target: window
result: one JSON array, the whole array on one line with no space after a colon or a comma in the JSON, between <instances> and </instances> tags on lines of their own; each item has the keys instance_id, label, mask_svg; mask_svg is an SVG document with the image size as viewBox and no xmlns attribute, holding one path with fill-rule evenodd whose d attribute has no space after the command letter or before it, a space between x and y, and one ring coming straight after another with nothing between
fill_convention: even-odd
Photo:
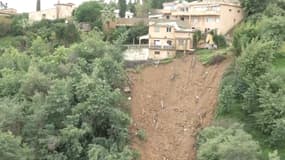
<instances>
[{"instance_id":1,"label":"window","mask_svg":"<svg viewBox=\"0 0 285 160\"><path fill-rule=\"evenodd\" d=\"M160 27L156 26L154 29L155 32L160 32Z\"/></svg>"},{"instance_id":2,"label":"window","mask_svg":"<svg viewBox=\"0 0 285 160\"><path fill-rule=\"evenodd\" d=\"M46 14L42 14L42 18L45 19L46 18Z\"/></svg>"},{"instance_id":3,"label":"window","mask_svg":"<svg viewBox=\"0 0 285 160\"><path fill-rule=\"evenodd\" d=\"M207 17L206 21L209 23L212 23L216 21L216 19L212 17Z\"/></svg>"},{"instance_id":4,"label":"window","mask_svg":"<svg viewBox=\"0 0 285 160\"><path fill-rule=\"evenodd\" d=\"M167 27L166 30L166 32L171 32L171 27Z\"/></svg>"},{"instance_id":5,"label":"window","mask_svg":"<svg viewBox=\"0 0 285 160\"><path fill-rule=\"evenodd\" d=\"M229 9L229 12L233 11L231 10L233 9Z\"/></svg>"},{"instance_id":6,"label":"window","mask_svg":"<svg viewBox=\"0 0 285 160\"><path fill-rule=\"evenodd\" d=\"M184 21L184 17L179 18L183 21Z\"/></svg>"},{"instance_id":7,"label":"window","mask_svg":"<svg viewBox=\"0 0 285 160\"><path fill-rule=\"evenodd\" d=\"M167 40L167 43L170 47L172 45L172 41L171 40Z\"/></svg>"},{"instance_id":8,"label":"window","mask_svg":"<svg viewBox=\"0 0 285 160\"><path fill-rule=\"evenodd\" d=\"M154 40L154 45L157 46L161 45L160 40Z\"/></svg>"},{"instance_id":9,"label":"window","mask_svg":"<svg viewBox=\"0 0 285 160\"><path fill-rule=\"evenodd\" d=\"M160 51L155 51L154 53L155 55L159 55L160 53Z\"/></svg>"},{"instance_id":10,"label":"window","mask_svg":"<svg viewBox=\"0 0 285 160\"><path fill-rule=\"evenodd\" d=\"M239 13L240 13L240 10L236 11Z\"/></svg>"},{"instance_id":11,"label":"window","mask_svg":"<svg viewBox=\"0 0 285 160\"><path fill-rule=\"evenodd\" d=\"M218 16L216 19L216 23L219 23L220 22L220 18Z\"/></svg>"},{"instance_id":12,"label":"window","mask_svg":"<svg viewBox=\"0 0 285 160\"><path fill-rule=\"evenodd\" d=\"M166 19L170 19L170 16L166 16Z\"/></svg>"}]
</instances>

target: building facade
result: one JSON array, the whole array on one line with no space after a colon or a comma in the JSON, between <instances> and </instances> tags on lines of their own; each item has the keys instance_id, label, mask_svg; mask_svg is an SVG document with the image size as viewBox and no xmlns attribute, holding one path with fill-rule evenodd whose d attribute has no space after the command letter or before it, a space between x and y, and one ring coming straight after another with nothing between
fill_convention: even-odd
<instances>
[{"instance_id":1,"label":"building facade","mask_svg":"<svg viewBox=\"0 0 285 160\"><path fill-rule=\"evenodd\" d=\"M177 52L183 52L185 53L193 51L193 36L195 31L199 30L203 33L207 33L211 30L215 30L219 34L225 35L231 30L239 23L243 20L243 11L239 3L232 0L203 0L191 2L181 1L168 2L163 4L163 8L159 14L149 16L149 59L163 59L173 57L175 56Z\"/></svg>"},{"instance_id":2,"label":"building facade","mask_svg":"<svg viewBox=\"0 0 285 160\"><path fill-rule=\"evenodd\" d=\"M9 8L5 9L0 9L0 16L6 16L7 17L17 14L17 10L12 8Z\"/></svg>"},{"instance_id":3,"label":"building facade","mask_svg":"<svg viewBox=\"0 0 285 160\"><path fill-rule=\"evenodd\" d=\"M62 4L58 3L60 4L55 4L55 8L48 9L40 11L34 12L29 13L29 20L32 21L40 21L44 19L51 20L62 19L66 19L72 17L72 13L75 8L75 4L71 3Z\"/></svg>"},{"instance_id":4,"label":"building facade","mask_svg":"<svg viewBox=\"0 0 285 160\"><path fill-rule=\"evenodd\" d=\"M243 17L243 11L241 5L237 1L229 0L202 0L204 1L184 2L186 1L181 2L177 1L174 2L164 3L162 13L164 19L176 20L180 20L188 22L191 27L198 29L202 31L209 30L217 30L217 34L226 34L235 26L242 21Z\"/></svg>"},{"instance_id":5,"label":"building facade","mask_svg":"<svg viewBox=\"0 0 285 160\"><path fill-rule=\"evenodd\" d=\"M176 53L180 52L184 53L191 52L193 47L193 34L195 30L186 27L188 25L181 21L172 20L174 21L169 20L165 21L166 20L155 20L157 21L153 21L149 22L149 59L158 60L175 57Z\"/></svg>"}]
</instances>

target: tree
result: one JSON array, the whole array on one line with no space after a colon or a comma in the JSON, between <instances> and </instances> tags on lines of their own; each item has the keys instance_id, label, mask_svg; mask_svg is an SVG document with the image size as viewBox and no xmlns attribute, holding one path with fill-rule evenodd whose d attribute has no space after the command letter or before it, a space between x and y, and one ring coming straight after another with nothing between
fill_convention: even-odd
<instances>
[{"instance_id":1,"label":"tree","mask_svg":"<svg viewBox=\"0 0 285 160\"><path fill-rule=\"evenodd\" d=\"M222 115L227 113L230 112L231 109L235 103L236 99L235 101L235 90L233 86L229 85L227 86L226 86L222 89L220 94L219 95L219 103L218 108L219 106L217 113L217 115Z\"/></svg>"},{"instance_id":2,"label":"tree","mask_svg":"<svg viewBox=\"0 0 285 160\"><path fill-rule=\"evenodd\" d=\"M269 153L269 160L280 160L280 157L278 156L278 152L279 151L275 150L274 151Z\"/></svg>"},{"instance_id":3,"label":"tree","mask_svg":"<svg viewBox=\"0 0 285 160\"><path fill-rule=\"evenodd\" d=\"M26 145L21 143L21 139L20 137L16 137L9 132L5 133L6 132L0 132L0 155L1 159L6 160L30 160L34 158L31 155L32 152L31 151Z\"/></svg>"},{"instance_id":4,"label":"tree","mask_svg":"<svg viewBox=\"0 0 285 160\"><path fill-rule=\"evenodd\" d=\"M126 0L119 0L119 14L122 19L123 17L124 19L125 15L127 9L127 5Z\"/></svg>"},{"instance_id":5,"label":"tree","mask_svg":"<svg viewBox=\"0 0 285 160\"><path fill-rule=\"evenodd\" d=\"M93 74L97 77L108 82L114 89L123 85L125 79L124 78L122 65L117 62L114 61L111 56L107 56L102 59L94 61L94 70Z\"/></svg>"},{"instance_id":6,"label":"tree","mask_svg":"<svg viewBox=\"0 0 285 160\"><path fill-rule=\"evenodd\" d=\"M41 9L41 0L37 0L36 7L36 11L40 11Z\"/></svg>"},{"instance_id":7,"label":"tree","mask_svg":"<svg viewBox=\"0 0 285 160\"><path fill-rule=\"evenodd\" d=\"M239 159L246 160L259 160L261 155L260 148L257 142L255 142L249 134L244 131L236 124L229 128L217 127L210 127L203 129L198 138L198 148L197 159L200 160L241 160Z\"/></svg>"},{"instance_id":8,"label":"tree","mask_svg":"<svg viewBox=\"0 0 285 160\"><path fill-rule=\"evenodd\" d=\"M136 16L139 17L147 17L149 12L151 8L151 1L149 0L145 0L143 4L141 4L137 3L135 7L136 12Z\"/></svg>"},{"instance_id":9,"label":"tree","mask_svg":"<svg viewBox=\"0 0 285 160\"><path fill-rule=\"evenodd\" d=\"M50 53L50 47L41 37L37 37L32 43L32 45L30 49L30 54L33 54L35 56L39 56L43 57L44 56L48 56Z\"/></svg>"},{"instance_id":10,"label":"tree","mask_svg":"<svg viewBox=\"0 0 285 160\"><path fill-rule=\"evenodd\" d=\"M28 24L28 14L24 13L23 14L15 15L12 17L11 32L14 35L22 35L24 34L26 30L29 25Z\"/></svg>"},{"instance_id":11,"label":"tree","mask_svg":"<svg viewBox=\"0 0 285 160\"><path fill-rule=\"evenodd\" d=\"M248 16L258 13L263 12L267 5L270 1L268 0L241 0L241 3L244 9L247 16Z\"/></svg>"},{"instance_id":12,"label":"tree","mask_svg":"<svg viewBox=\"0 0 285 160\"><path fill-rule=\"evenodd\" d=\"M74 15L77 21L81 22L85 22L92 23L90 24L94 27L95 26L99 28L101 28L102 27L101 12L103 8L102 4L100 2L94 1L88 1L90 2L85 2L78 7L75 11Z\"/></svg>"}]
</instances>

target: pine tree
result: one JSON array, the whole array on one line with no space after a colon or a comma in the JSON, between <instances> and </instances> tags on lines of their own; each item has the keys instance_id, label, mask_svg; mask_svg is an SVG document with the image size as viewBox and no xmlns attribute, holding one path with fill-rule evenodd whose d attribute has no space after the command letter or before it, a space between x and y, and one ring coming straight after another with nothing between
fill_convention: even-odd
<instances>
[{"instance_id":1,"label":"pine tree","mask_svg":"<svg viewBox=\"0 0 285 160\"><path fill-rule=\"evenodd\" d=\"M40 11L41 9L41 1L39 0L37 0L36 9L36 11Z\"/></svg>"},{"instance_id":2,"label":"pine tree","mask_svg":"<svg viewBox=\"0 0 285 160\"><path fill-rule=\"evenodd\" d=\"M127 8L126 0L119 0L119 10L120 8L119 14L122 19L123 17L124 19L125 15Z\"/></svg>"}]
</instances>

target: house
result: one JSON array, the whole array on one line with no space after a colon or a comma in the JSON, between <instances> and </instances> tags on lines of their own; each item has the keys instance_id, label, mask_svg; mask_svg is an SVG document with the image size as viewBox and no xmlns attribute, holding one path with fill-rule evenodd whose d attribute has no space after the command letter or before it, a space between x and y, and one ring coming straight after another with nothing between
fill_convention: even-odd
<instances>
[{"instance_id":1,"label":"house","mask_svg":"<svg viewBox=\"0 0 285 160\"><path fill-rule=\"evenodd\" d=\"M171 58L175 56L177 52L187 53L192 51L193 45L193 34L195 31L195 29L191 29L188 24L182 21L178 20L168 20L158 19L150 22L149 23L149 59L158 60L167 58Z\"/></svg>"},{"instance_id":2,"label":"house","mask_svg":"<svg viewBox=\"0 0 285 160\"><path fill-rule=\"evenodd\" d=\"M133 18L134 17L134 13L130 12L131 11L126 11L125 13L125 17L123 18ZM119 9L117 9L114 11L115 15L116 18L120 18L119 11Z\"/></svg>"},{"instance_id":3,"label":"house","mask_svg":"<svg viewBox=\"0 0 285 160\"><path fill-rule=\"evenodd\" d=\"M10 17L11 16L17 14L17 10L12 8L7 8L3 9L0 9L0 16Z\"/></svg>"},{"instance_id":4,"label":"house","mask_svg":"<svg viewBox=\"0 0 285 160\"><path fill-rule=\"evenodd\" d=\"M72 13L75 8L75 4L71 3L57 3L59 4L55 4L55 8L52 8L40 11L33 12L29 13L29 20L33 22L34 21L40 21L44 19L51 20L62 19L66 19L72 17Z\"/></svg>"},{"instance_id":5,"label":"house","mask_svg":"<svg viewBox=\"0 0 285 160\"><path fill-rule=\"evenodd\" d=\"M202 33L209 33L210 30L215 30L219 34L225 35L243 19L243 11L240 5L237 1L233 0L201 0L199 1L188 2L184 1L178 1L163 3L163 8L158 15L158 13L149 16L149 58L157 60L158 59L163 59L173 57L175 56L177 52L189 53L189 52L193 51L193 33L198 30L202 31Z\"/></svg>"},{"instance_id":6,"label":"house","mask_svg":"<svg viewBox=\"0 0 285 160\"><path fill-rule=\"evenodd\" d=\"M17 10L12 8L10 8L8 7L8 3L4 3L3 1L0 1L0 16L10 17L11 16L17 14Z\"/></svg>"},{"instance_id":7,"label":"house","mask_svg":"<svg viewBox=\"0 0 285 160\"><path fill-rule=\"evenodd\" d=\"M203 0L199 1L195 1L191 2L179 1L164 3L162 13L164 19L176 20L180 20L188 22L191 27L198 29L202 31L212 30L216 30L218 34L226 34L243 19L243 11L241 6L239 2L235 0Z\"/></svg>"}]
</instances>

